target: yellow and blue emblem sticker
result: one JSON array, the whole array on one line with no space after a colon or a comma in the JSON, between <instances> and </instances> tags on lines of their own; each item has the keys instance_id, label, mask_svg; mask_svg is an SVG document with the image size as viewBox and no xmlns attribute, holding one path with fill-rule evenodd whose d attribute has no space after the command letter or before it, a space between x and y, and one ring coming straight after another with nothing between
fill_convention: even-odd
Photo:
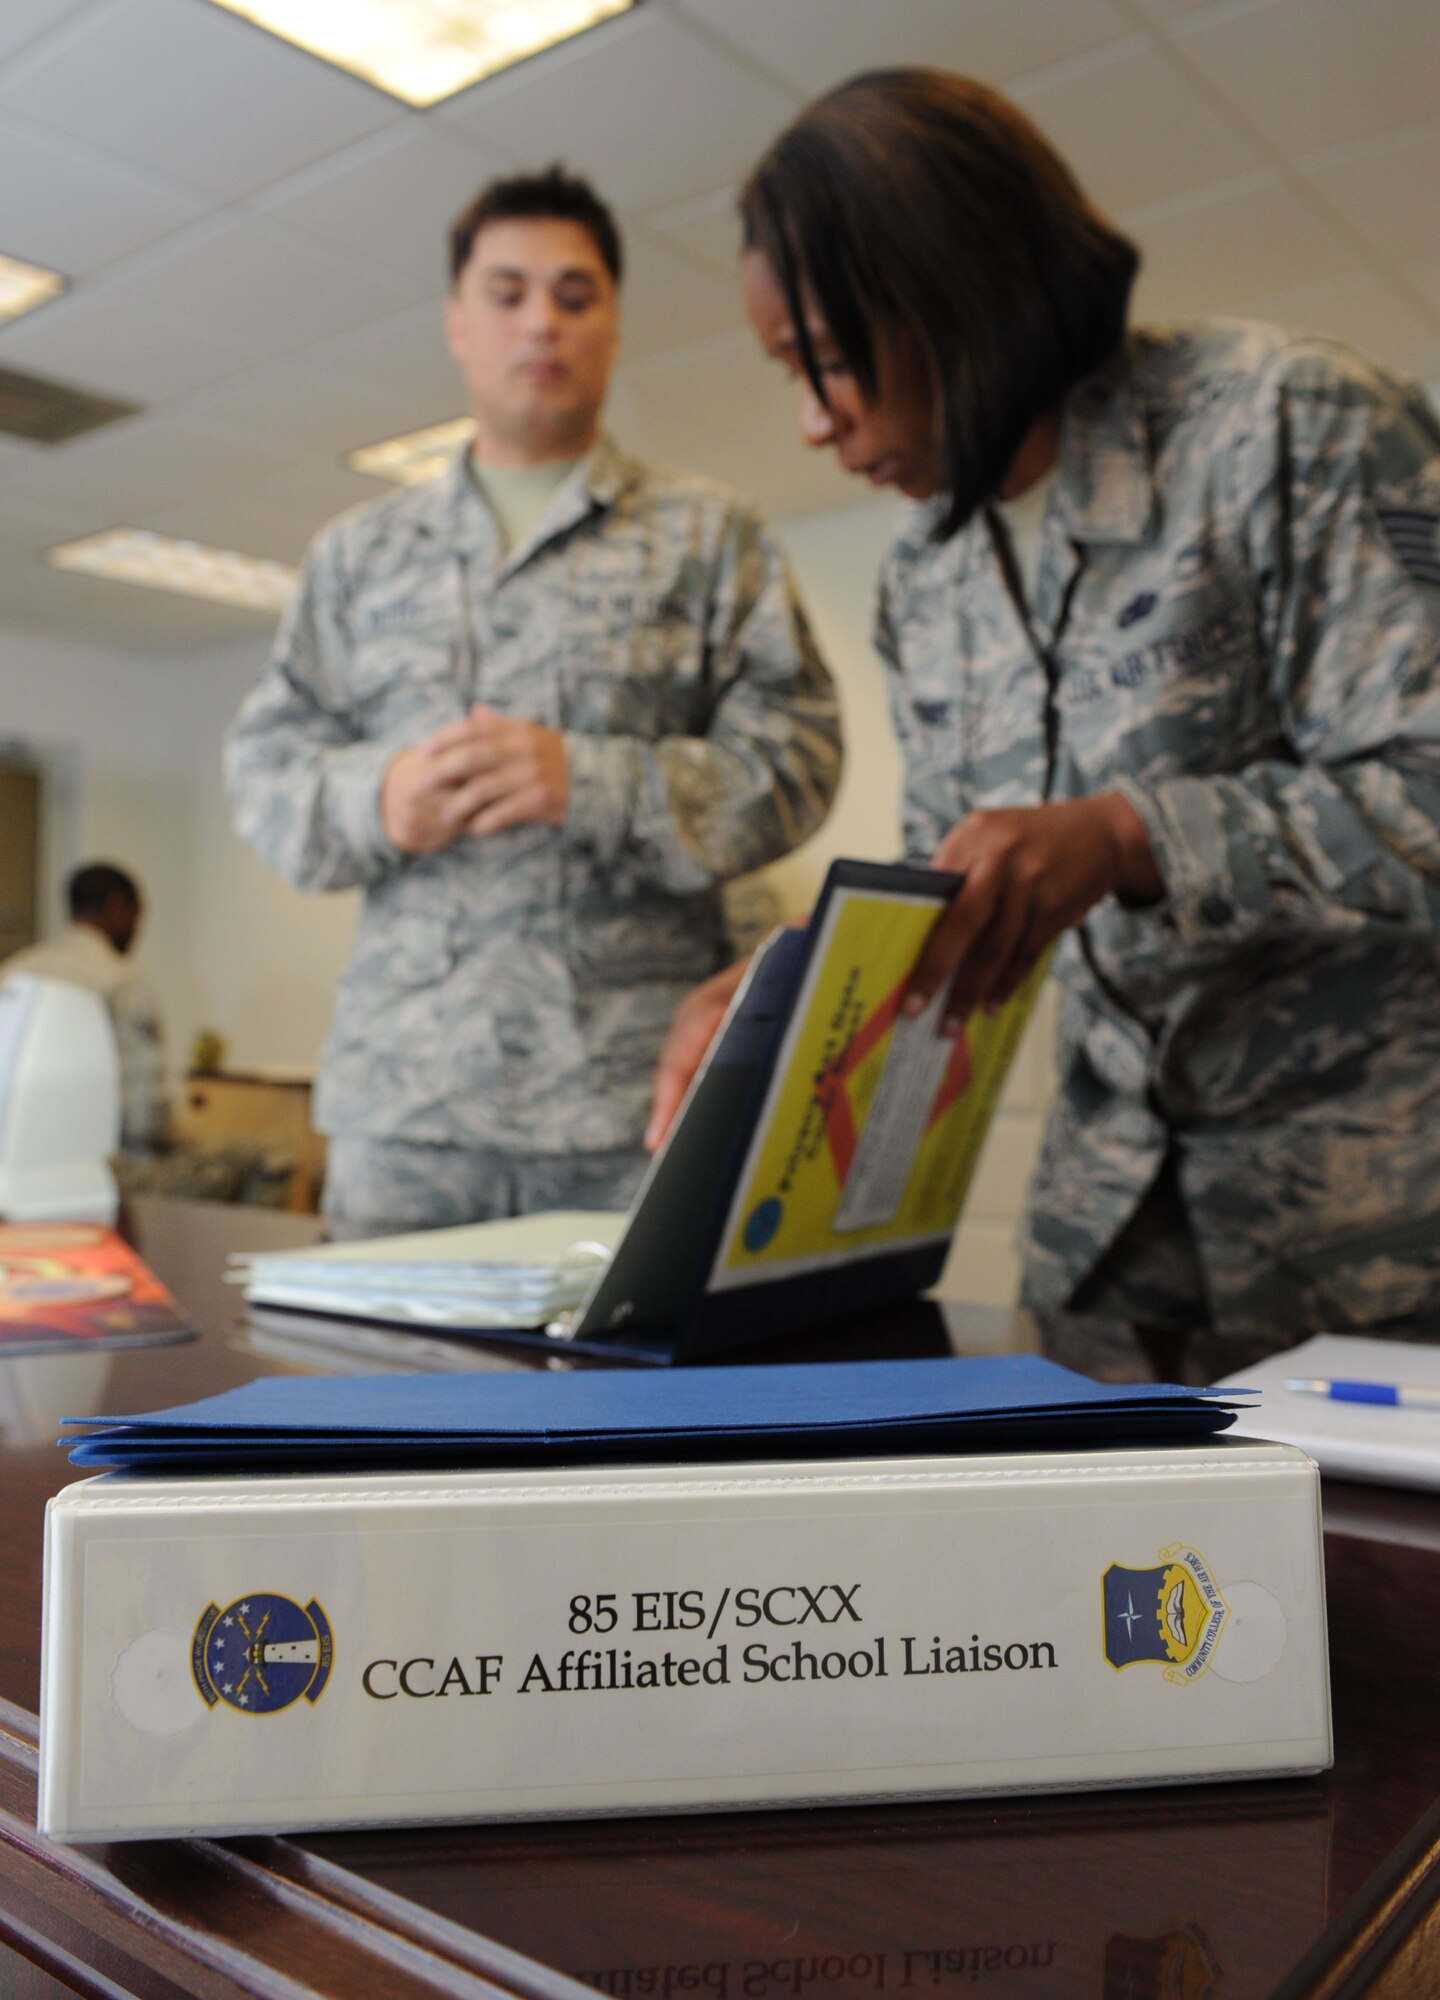
<instances>
[{"instance_id":1,"label":"yellow and blue emblem sticker","mask_svg":"<svg viewBox=\"0 0 1440 2000\"><path fill-rule=\"evenodd\" d=\"M1230 1610L1205 1560L1193 1547L1175 1542L1160 1550L1158 1565L1137 1568L1113 1562L1102 1575L1102 1621L1104 1656L1116 1672L1144 1662L1162 1667L1165 1679L1182 1685L1194 1681L1209 1667Z\"/></svg>"},{"instance_id":2,"label":"yellow and blue emblem sticker","mask_svg":"<svg viewBox=\"0 0 1440 2000\"><path fill-rule=\"evenodd\" d=\"M222 1703L244 1714L275 1714L303 1698L313 1706L323 1692L333 1668L334 1642L328 1618L316 1598L303 1606L288 1597L270 1592L255 1592L222 1608L211 1602L198 1621L191 1643L191 1672L198 1691L210 1710Z\"/></svg>"}]
</instances>

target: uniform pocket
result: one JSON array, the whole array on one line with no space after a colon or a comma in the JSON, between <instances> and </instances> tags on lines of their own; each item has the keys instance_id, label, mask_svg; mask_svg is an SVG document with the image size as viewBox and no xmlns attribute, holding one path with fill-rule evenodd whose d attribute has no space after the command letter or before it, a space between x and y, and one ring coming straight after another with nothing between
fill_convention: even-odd
<instances>
[{"instance_id":1,"label":"uniform pocket","mask_svg":"<svg viewBox=\"0 0 1440 2000\"><path fill-rule=\"evenodd\" d=\"M380 632L355 646L349 669L349 693L357 705L364 707L389 699L398 687L413 687L458 680L460 648L458 634L451 628L421 627Z\"/></svg>"},{"instance_id":2,"label":"uniform pocket","mask_svg":"<svg viewBox=\"0 0 1440 2000\"><path fill-rule=\"evenodd\" d=\"M639 894L624 904L593 893L574 902L568 913L567 961L579 993L636 989L657 984L673 986L682 991L716 971L724 956L724 920L718 897L708 892L693 898L658 898Z\"/></svg>"},{"instance_id":3,"label":"uniform pocket","mask_svg":"<svg viewBox=\"0 0 1440 2000\"><path fill-rule=\"evenodd\" d=\"M363 915L352 954L341 983L353 995L365 995L382 1005L386 995L439 985L455 967L457 953L453 927L450 919L432 912L393 908Z\"/></svg>"},{"instance_id":4,"label":"uniform pocket","mask_svg":"<svg viewBox=\"0 0 1440 2000\"><path fill-rule=\"evenodd\" d=\"M650 742L674 734L701 735L709 725L709 702L694 662L667 632L625 630L599 636L581 653L572 653L565 664L562 692L565 726L586 734L629 736Z\"/></svg>"}]
</instances>

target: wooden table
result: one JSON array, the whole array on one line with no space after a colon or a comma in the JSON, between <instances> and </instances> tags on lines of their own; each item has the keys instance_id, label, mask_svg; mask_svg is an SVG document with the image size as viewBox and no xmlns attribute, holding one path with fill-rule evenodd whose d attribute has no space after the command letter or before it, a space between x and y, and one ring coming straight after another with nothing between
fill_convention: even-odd
<instances>
[{"instance_id":1,"label":"wooden table","mask_svg":"<svg viewBox=\"0 0 1440 2000\"><path fill-rule=\"evenodd\" d=\"M155 1408L285 1368L275 1337L250 1346L237 1295L218 1282L225 1249L304 1242L315 1224L299 1217L153 1201L137 1204L137 1238L206 1333L189 1347L0 1363L0 1995L15 2000L271 1996L273 2000L432 2000L432 1996L609 1994L615 2000L845 2000L861 1995L1052 1997L1065 2000L1228 2000L1369 1993L1405 2000L1440 1994L1440 1501L1336 1483L1325 1498L1337 1765L1322 1779L967 1803L65 1848L38 1835L34 1825L42 1508L70 1471L53 1444L60 1415ZM951 1335L995 1346L995 1315L951 1314ZM933 1313L898 1335L917 1352L946 1338Z\"/></svg>"}]
</instances>

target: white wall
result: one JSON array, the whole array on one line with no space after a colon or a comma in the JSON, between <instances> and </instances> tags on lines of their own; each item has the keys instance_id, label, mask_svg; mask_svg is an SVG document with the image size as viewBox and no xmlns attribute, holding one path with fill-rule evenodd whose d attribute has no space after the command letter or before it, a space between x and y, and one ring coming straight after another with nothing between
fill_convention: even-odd
<instances>
[{"instance_id":1,"label":"white wall","mask_svg":"<svg viewBox=\"0 0 1440 2000\"><path fill-rule=\"evenodd\" d=\"M0 627L0 734L37 760L45 775L45 811L42 832L42 926L47 936L65 924L64 880L78 862L107 858L133 871L145 886L149 909L138 953L163 996L172 1026L171 1060L183 1059L185 1045L176 1038L196 1016L200 988L192 928L194 795L190 767L190 736L183 704L173 698L185 672L177 663L58 641L51 637Z\"/></svg>"},{"instance_id":2,"label":"white wall","mask_svg":"<svg viewBox=\"0 0 1440 2000\"><path fill-rule=\"evenodd\" d=\"M220 774L221 741L227 725L263 669L270 649L267 637L211 649L195 658L187 710L192 765L196 778L193 818L196 893L192 910L192 938L206 1021L228 1040L230 1064L313 1064L328 1024L335 985L347 954L358 902L357 893L301 894L277 877L233 834Z\"/></svg>"},{"instance_id":3,"label":"white wall","mask_svg":"<svg viewBox=\"0 0 1440 2000\"><path fill-rule=\"evenodd\" d=\"M818 640L837 680L847 755L839 792L827 822L802 848L769 871L795 909L808 908L830 859L839 856L893 860L899 852L900 761L889 719L883 670L870 642L877 575L900 511L892 501L880 501L788 519L777 525Z\"/></svg>"}]
</instances>

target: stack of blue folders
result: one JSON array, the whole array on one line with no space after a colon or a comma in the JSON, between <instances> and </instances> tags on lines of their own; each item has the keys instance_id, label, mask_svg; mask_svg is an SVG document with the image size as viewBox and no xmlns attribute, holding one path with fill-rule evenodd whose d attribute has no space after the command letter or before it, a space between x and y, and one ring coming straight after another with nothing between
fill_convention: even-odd
<instances>
[{"instance_id":1,"label":"stack of blue folders","mask_svg":"<svg viewBox=\"0 0 1440 2000\"><path fill-rule=\"evenodd\" d=\"M455 1468L937 1454L1128 1446L1204 1436L1230 1426L1246 1392L1191 1389L1169 1384L1104 1385L1035 1356L570 1373L265 1378L190 1405L126 1418L69 1418L66 1426L100 1426L69 1442L74 1464L164 1473Z\"/></svg>"}]
</instances>

